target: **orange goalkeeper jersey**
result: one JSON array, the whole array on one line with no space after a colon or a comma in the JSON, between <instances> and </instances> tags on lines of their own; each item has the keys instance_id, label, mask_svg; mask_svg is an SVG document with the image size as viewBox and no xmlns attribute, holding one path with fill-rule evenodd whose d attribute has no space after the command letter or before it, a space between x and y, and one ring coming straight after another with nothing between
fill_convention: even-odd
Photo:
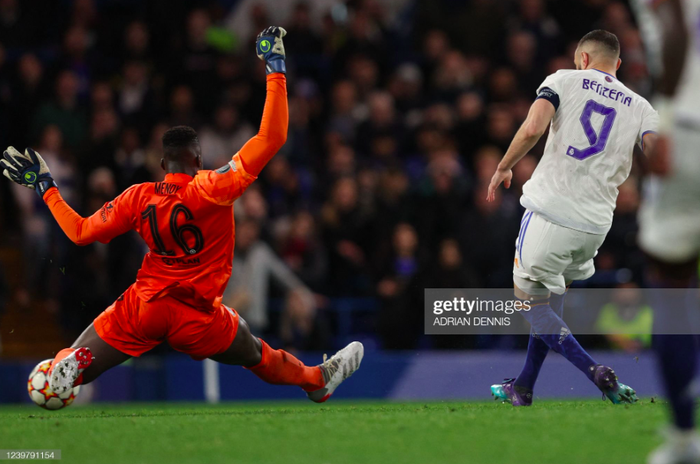
<instances>
[{"instance_id":1,"label":"orange goalkeeper jersey","mask_svg":"<svg viewBox=\"0 0 700 464\"><path fill-rule=\"evenodd\" d=\"M148 301L166 294L203 309L217 307L231 274L235 234L234 229L233 203L256 178L260 171L286 140L288 115L285 74L275 73L267 76L267 97L259 133L245 144L227 165L215 171L199 171L195 177L179 173L167 174L163 182L152 182L134 185L88 218L81 218L62 198L57 188L51 188L43 198L61 227L71 240L81 246L97 241L104 243L130 230L136 230L148 246L149 250L138 273L135 288L140 299Z\"/></svg>"}]
</instances>

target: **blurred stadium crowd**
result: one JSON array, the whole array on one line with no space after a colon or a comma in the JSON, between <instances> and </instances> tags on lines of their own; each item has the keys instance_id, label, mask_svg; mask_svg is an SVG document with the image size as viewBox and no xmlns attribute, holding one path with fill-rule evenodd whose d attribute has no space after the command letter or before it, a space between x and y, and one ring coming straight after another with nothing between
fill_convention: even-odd
<instances>
[{"instance_id":1,"label":"blurred stadium crowd","mask_svg":"<svg viewBox=\"0 0 700 464\"><path fill-rule=\"evenodd\" d=\"M522 211L518 201L522 184L529 178L543 149L542 142L515 168L513 185L492 204L484 200L486 186L547 73L571 66L575 42L594 25L617 33L622 43L621 81L644 96L651 89L640 37L626 3L612 0L394 0L304 1L285 5L283 19L274 2L230 1L0 0L0 144L36 148L47 160L65 199L85 216L91 214L131 184L162 179L160 137L167 127L184 123L198 129L206 168L220 168L257 130L265 98L265 72L252 47L256 33L272 23L285 26L290 110L289 141L235 206L237 233L234 273L224 301L238 309L256 330L275 333L286 345L309 349L324 347L334 332L333 305L342 298L362 298L377 306L362 322L385 349L421 347L424 287L510 287L513 250ZM10 285L0 275L0 299L28 308L38 300L54 310L69 336L75 335L132 283L145 250L135 235L121 237L108 244L78 248L68 242L34 192L0 181L0 232L3 246L22 250L18 284ZM639 280L642 257L636 245L639 192L635 166L631 179L621 188L613 228L597 259L596 286L615 286ZM474 346L453 339L428 342L439 347Z\"/></svg>"}]
</instances>

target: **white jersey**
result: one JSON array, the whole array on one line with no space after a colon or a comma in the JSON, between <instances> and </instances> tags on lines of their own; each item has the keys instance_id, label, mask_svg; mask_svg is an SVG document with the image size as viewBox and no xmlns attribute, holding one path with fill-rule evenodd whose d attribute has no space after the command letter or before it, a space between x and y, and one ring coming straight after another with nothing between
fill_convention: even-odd
<instances>
[{"instance_id":1,"label":"white jersey","mask_svg":"<svg viewBox=\"0 0 700 464\"><path fill-rule=\"evenodd\" d=\"M557 110L552 121L543 156L529 181L524 184L521 203L524 207L559 225L592 234L606 234L611 225L619 186L628 176L631 168L635 143L641 145L645 134L658 129L658 114L646 100L629 89L614 77L597 69L584 70L561 70L547 77L538 90L538 98L545 98L553 102Z\"/></svg>"},{"instance_id":2,"label":"white jersey","mask_svg":"<svg viewBox=\"0 0 700 464\"><path fill-rule=\"evenodd\" d=\"M673 126L666 135L672 137L671 152L672 165L670 174L663 177L649 176L645 181L644 196L639 215L640 228L639 243L644 251L657 258L671 263L684 262L697 257L700 252L700 155L700 65L700 0L681 0L683 16L688 32L688 49L682 73L673 102ZM635 5L650 61L650 68L657 78L661 73L661 30L657 15L652 10L660 1L638 0Z\"/></svg>"},{"instance_id":3,"label":"white jersey","mask_svg":"<svg viewBox=\"0 0 700 464\"><path fill-rule=\"evenodd\" d=\"M693 126L696 130L700 128L700 0L682 0L686 25L689 35L688 49L683 71L674 100L674 106L677 123Z\"/></svg>"},{"instance_id":4,"label":"white jersey","mask_svg":"<svg viewBox=\"0 0 700 464\"><path fill-rule=\"evenodd\" d=\"M681 0L684 18L689 37L688 49L681 78L679 82L673 104L676 123L700 129L700 0ZM658 0L636 0L634 4L638 19L643 35L649 58L649 66L654 74L658 77L661 71L661 46L662 42L661 31L657 16L653 12L654 5L662 3Z\"/></svg>"}]
</instances>

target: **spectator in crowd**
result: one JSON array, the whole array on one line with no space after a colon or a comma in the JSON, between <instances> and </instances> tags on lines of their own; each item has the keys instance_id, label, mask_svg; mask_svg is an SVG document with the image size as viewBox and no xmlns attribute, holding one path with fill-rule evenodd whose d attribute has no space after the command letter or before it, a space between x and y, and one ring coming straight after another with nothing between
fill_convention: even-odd
<instances>
[{"instance_id":1,"label":"spectator in crowd","mask_svg":"<svg viewBox=\"0 0 700 464\"><path fill-rule=\"evenodd\" d=\"M323 289L328 269L326 251L321 244L315 220L313 216L306 211L300 211L294 215L289 226L289 230L281 237L280 242L279 254L286 264L304 283L312 289L319 291Z\"/></svg>"},{"instance_id":2,"label":"spectator in crowd","mask_svg":"<svg viewBox=\"0 0 700 464\"><path fill-rule=\"evenodd\" d=\"M56 233L57 229L53 218L42 202L32 190L12 184L13 193L19 207L20 212L23 241L23 260L28 263L41 263L46 261L47 257L64 258L66 250L64 246L58 246L65 243L65 237ZM63 135L57 125L48 125L44 129L37 149L52 167L52 177L62 185L62 193L67 201L75 202L78 198L77 169L73 160L69 158L64 150ZM27 284L21 291L53 300L57 297L55 285L49 285L49 266L36 265L24 266L27 278L22 280Z\"/></svg>"},{"instance_id":3,"label":"spectator in crowd","mask_svg":"<svg viewBox=\"0 0 700 464\"><path fill-rule=\"evenodd\" d=\"M34 53L24 53L17 63L17 73L12 85L9 105L13 109L12 116L9 121L9 131L12 135L12 141L20 146L27 146L31 141L29 131L35 113L48 96L47 87L47 79L45 79L45 67Z\"/></svg>"},{"instance_id":4,"label":"spectator in crowd","mask_svg":"<svg viewBox=\"0 0 700 464\"><path fill-rule=\"evenodd\" d=\"M297 2L293 9L287 29L289 36L285 38L286 46L291 50L295 50L295 54L299 54L295 57L296 71L298 75L317 79L322 78L327 71L328 61L322 59L323 47L323 42L312 26L310 8L308 3L304 2Z\"/></svg>"},{"instance_id":5,"label":"spectator in crowd","mask_svg":"<svg viewBox=\"0 0 700 464\"><path fill-rule=\"evenodd\" d=\"M445 238L460 235L460 222L466 208L470 185L470 180L459 164L457 154L451 150L439 150L429 155L433 158L428 164L425 175L421 182L420 189L414 207L417 211L416 226L425 246L432 250L436 249L441 240Z\"/></svg>"},{"instance_id":6,"label":"spectator in crowd","mask_svg":"<svg viewBox=\"0 0 700 464\"><path fill-rule=\"evenodd\" d=\"M350 81L344 80L337 83L333 86L331 100L331 111L328 129L341 135L344 140L354 140L356 127L362 116L362 110L357 101L357 90L355 85Z\"/></svg>"},{"instance_id":7,"label":"spectator in crowd","mask_svg":"<svg viewBox=\"0 0 700 464\"><path fill-rule=\"evenodd\" d=\"M426 288L470 288L476 286L478 281L473 269L469 268L464 261L459 243L455 238L446 238L440 244L439 253L437 258L437 262L434 268L436 272L431 272L424 282Z\"/></svg>"},{"instance_id":8,"label":"spectator in crowd","mask_svg":"<svg viewBox=\"0 0 700 464\"><path fill-rule=\"evenodd\" d=\"M195 99L191 88L186 85L179 85L173 89L170 101L170 111L168 123L172 126L181 125L185 125L196 128L200 128L201 119L195 108Z\"/></svg>"},{"instance_id":9,"label":"spectator in crowd","mask_svg":"<svg viewBox=\"0 0 700 464\"><path fill-rule=\"evenodd\" d=\"M197 95L198 110L204 112L211 111L216 100L216 88L210 85L215 79L217 60L217 53L207 39L207 33L211 25L211 19L207 11L203 9L194 9L188 15L186 25L186 36L184 46L177 52L177 56L173 58L173 62L178 68L176 78L187 86L190 92Z\"/></svg>"},{"instance_id":10,"label":"spectator in crowd","mask_svg":"<svg viewBox=\"0 0 700 464\"><path fill-rule=\"evenodd\" d=\"M478 92L472 91L461 93L456 102L456 108L457 120L455 130L456 139L460 152L466 161L467 166L472 170L474 167L474 155L477 149L485 143L484 133L485 121L484 103L483 98Z\"/></svg>"},{"instance_id":11,"label":"spectator in crowd","mask_svg":"<svg viewBox=\"0 0 700 464\"><path fill-rule=\"evenodd\" d=\"M561 29L557 20L548 13L545 0L521 0L519 3L519 15L514 17L509 26L513 30L519 30L526 31L532 34L537 46L535 50L537 63L541 64L546 57L551 56L562 51L560 48L561 38Z\"/></svg>"},{"instance_id":12,"label":"spectator in crowd","mask_svg":"<svg viewBox=\"0 0 700 464\"><path fill-rule=\"evenodd\" d=\"M215 111L213 124L205 126L200 133L199 137L204 159L203 161L205 169L216 169L226 164L230 159L243 145L249 139L254 135L254 131L251 125L244 122L240 121L239 115L235 107L229 104L222 104Z\"/></svg>"},{"instance_id":13,"label":"spectator in crowd","mask_svg":"<svg viewBox=\"0 0 700 464\"><path fill-rule=\"evenodd\" d=\"M120 175L118 179L118 184L121 190L123 190L136 183L147 182L150 177L144 172L145 164L145 152L142 147L139 133L137 129L133 127L126 127L122 130L119 144L114 154L114 160Z\"/></svg>"},{"instance_id":14,"label":"spectator in crowd","mask_svg":"<svg viewBox=\"0 0 700 464\"><path fill-rule=\"evenodd\" d=\"M330 198L322 208L321 215L321 223L323 228L324 240L328 245L329 253L329 289L331 294L345 296L366 294L369 290L368 285L368 253L366 252L369 240L369 223L358 202L358 189L356 180L350 177L343 177L336 182L332 189Z\"/></svg>"},{"instance_id":15,"label":"spectator in crowd","mask_svg":"<svg viewBox=\"0 0 700 464\"><path fill-rule=\"evenodd\" d=\"M111 106L105 106L94 110L91 117L89 137L79 152L78 159L80 165L83 169L84 173L89 175L94 170L101 167L108 168L114 177L121 175L116 166L114 154L117 149L119 141L120 122L116 113Z\"/></svg>"},{"instance_id":16,"label":"spectator in crowd","mask_svg":"<svg viewBox=\"0 0 700 464\"><path fill-rule=\"evenodd\" d=\"M636 284L632 283L618 285L613 294L612 301L602 307L595 325L597 330L604 334L611 347L630 353L634 353L651 346L653 319L653 309L643 301L643 294Z\"/></svg>"},{"instance_id":17,"label":"spectator in crowd","mask_svg":"<svg viewBox=\"0 0 700 464\"><path fill-rule=\"evenodd\" d=\"M126 123L136 127L148 127L152 119L156 114L156 109L155 94L151 87L149 72L146 63L142 61L131 60L126 62L123 68L123 74L124 78L122 86L117 95L119 111Z\"/></svg>"},{"instance_id":18,"label":"spectator in crowd","mask_svg":"<svg viewBox=\"0 0 700 464\"><path fill-rule=\"evenodd\" d=\"M77 95L81 100L85 100L89 93L90 87L90 83L94 73L99 69L89 51L90 41L88 31L83 27L79 25L74 25L69 28L64 37L63 44L63 53L60 65L61 69L69 70L73 73L77 81Z\"/></svg>"},{"instance_id":19,"label":"spectator in crowd","mask_svg":"<svg viewBox=\"0 0 700 464\"><path fill-rule=\"evenodd\" d=\"M147 25L141 21L137 20L128 24L124 33L123 62L134 61L139 61L145 63L150 63L152 59L152 54L150 38L150 32Z\"/></svg>"},{"instance_id":20,"label":"spectator in crowd","mask_svg":"<svg viewBox=\"0 0 700 464\"><path fill-rule=\"evenodd\" d=\"M87 134L86 114L78 98L81 83L75 73L69 70L65 70L60 72L56 80L55 91L55 98L51 101L47 102L40 107L35 115L32 126L32 137L36 140L46 126L52 124L58 126L68 147L73 149L79 146Z\"/></svg>"},{"instance_id":21,"label":"spectator in crowd","mask_svg":"<svg viewBox=\"0 0 700 464\"><path fill-rule=\"evenodd\" d=\"M422 307L422 297L423 287L419 285L421 270L425 268L427 258L420 249L416 231L409 223L399 223L394 230L391 249L380 262L379 267L377 287L376 291L381 301L380 332L383 342L383 347L387 349L407 349L414 348L421 332L423 316Z\"/></svg>"},{"instance_id":22,"label":"spectator in crowd","mask_svg":"<svg viewBox=\"0 0 700 464\"><path fill-rule=\"evenodd\" d=\"M474 197L474 208L463 216L463 227L460 236L462 248L467 259L478 272L479 287L507 288L512 286L513 245L515 238L511 231L518 228L521 214L515 207L508 207L502 196L493 202L486 202L484 193L488 184L482 183L477 188Z\"/></svg>"},{"instance_id":23,"label":"spectator in crowd","mask_svg":"<svg viewBox=\"0 0 700 464\"><path fill-rule=\"evenodd\" d=\"M599 252L601 258L609 262L608 268L630 270L635 278L641 279L645 260L643 253L637 248L637 235L638 231L637 212L640 202L640 198L638 182L635 176L630 176L620 187L612 226L604 243Z\"/></svg>"},{"instance_id":24,"label":"spectator in crowd","mask_svg":"<svg viewBox=\"0 0 700 464\"><path fill-rule=\"evenodd\" d=\"M387 92L375 92L368 97L368 118L360 124L357 131L358 149L375 164L379 166L392 163L399 147L395 145L395 141L401 139L403 128L398 119L395 111L393 97ZM388 139L394 146L387 150L375 147L377 139Z\"/></svg>"},{"instance_id":25,"label":"spectator in crowd","mask_svg":"<svg viewBox=\"0 0 700 464\"><path fill-rule=\"evenodd\" d=\"M420 284L420 288L453 288L457 289L477 287L480 283L473 269L470 269L463 259L462 252L458 241L452 238L447 238L440 243L440 247L436 262L429 272L425 272ZM433 347L440 349L457 349L470 347L472 341L468 337L438 336L433 339Z\"/></svg>"},{"instance_id":26,"label":"spectator in crowd","mask_svg":"<svg viewBox=\"0 0 700 464\"><path fill-rule=\"evenodd\" d=\"M267 328L270 321L268 299L269 280L274 280L283 290L288 300L288 311L291 311L286 322L293 327L285 327L289 334L297 330L303 334L308 334L311 330L315 305L313 294L273 251L268 245L259 239L259 227L255 220L247 219L237 224L237 238L233 264L232 277L224 293L223 303L236 309L248 323L253 331L260 333Z\"/></svg>"}]
</instances>

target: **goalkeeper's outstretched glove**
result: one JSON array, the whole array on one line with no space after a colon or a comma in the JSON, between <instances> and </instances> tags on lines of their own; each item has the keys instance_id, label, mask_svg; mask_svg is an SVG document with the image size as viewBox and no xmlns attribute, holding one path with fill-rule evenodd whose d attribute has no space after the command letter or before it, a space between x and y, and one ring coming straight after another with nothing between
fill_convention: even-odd
<instances>
[{"instance_id":1,"label":"goalkeeper's outstretched glove","mask_svg":"<svg viewBox=\"0 0 700 464\"><path fill-rule=\"evenodd\" d=\"M40 155L31 148L27 148L23 154L16 150L14 147L10 146L3 152L3 159L0 160L0 168L3 169L3 175L17 184L33 189L43 198L46 191L52 187L58 187L51 176L48 166Z\"/></svg>"},{"instance_id":2,"label":"goalkeeper's outstretched glove","mask_svg":"<svg viewBox=\"0 0 700 464\"><path fill-rule=\"evenodd\" d=\"M266 74L277 73L286 73L285 56L285 51L282 39L287 33L285 29L280 27L272 26L264 30L257 36L256 47L256 51L258 58L265 61L266 65Z\"/></svg>"}]
</instances>

